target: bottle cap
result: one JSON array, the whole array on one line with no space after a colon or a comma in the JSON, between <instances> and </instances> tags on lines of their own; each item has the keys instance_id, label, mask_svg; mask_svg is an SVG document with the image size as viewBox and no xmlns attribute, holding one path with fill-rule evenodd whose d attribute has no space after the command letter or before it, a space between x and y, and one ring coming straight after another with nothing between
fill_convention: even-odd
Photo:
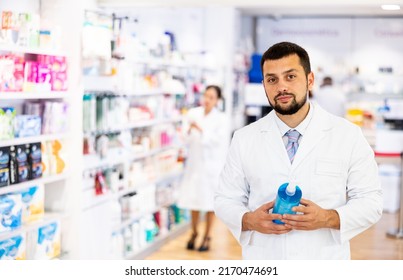
<instances>
[{"instance_id":1,"label":"bottle cap","mask_svg":"<svg viewBox=\"0 0 403 280\"><path fill-rule=\"evenodd\" d=\"M289 183L286 189L286 194L290 196L294 195L296 191L296 184L294 183Z\"/></svg>"}]
</instances>

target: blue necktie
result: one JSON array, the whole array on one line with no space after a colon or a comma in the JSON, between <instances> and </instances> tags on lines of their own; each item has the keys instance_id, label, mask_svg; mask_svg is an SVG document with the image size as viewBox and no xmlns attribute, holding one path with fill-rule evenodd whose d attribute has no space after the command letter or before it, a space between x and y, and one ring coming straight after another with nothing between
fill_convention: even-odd
<instances>
[{"instance_id":1,"label":"blue necktie","mask_svg":"<svg viewBox=\"0 0 403 280\"><path fill-rule=\"evenodd\" d=\"M293 161L298 148L298 140L300 136L300 134L298 131L294 130L290 130L285 134L288 138L288 142L286 147L287 153L289 157L291 164Z\"/></svg>"}]
</instances>

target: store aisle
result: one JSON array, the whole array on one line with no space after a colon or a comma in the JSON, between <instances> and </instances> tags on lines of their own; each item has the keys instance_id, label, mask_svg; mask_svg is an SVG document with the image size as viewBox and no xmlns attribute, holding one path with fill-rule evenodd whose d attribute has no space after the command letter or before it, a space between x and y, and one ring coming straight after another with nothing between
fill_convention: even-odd
<instances>
[{"instance_id":1,"label":"store aisle","mask_svg":"<svg viewBox=\"0 0 403 280\"><path fill-rule=\"evenodd\" d=\"M202 252L186 250L186 243L191 234L190 230L180 236L176 239L169 242L162 247L156 252L148 257L147 260L230 260L234 260L241 259L241 250L239 245L225 226L220 220L216 219L213 232L212 244L210 252ZM353 239L351 242L352 255L352 259L367 260L403 260L403 239L398 240L386 237L386 232L397 225L398 214L393 214L385 213L382 218L377 224ZM199 231L202 232L203 226L202 224Z\"/></svg>"}]
</instances>

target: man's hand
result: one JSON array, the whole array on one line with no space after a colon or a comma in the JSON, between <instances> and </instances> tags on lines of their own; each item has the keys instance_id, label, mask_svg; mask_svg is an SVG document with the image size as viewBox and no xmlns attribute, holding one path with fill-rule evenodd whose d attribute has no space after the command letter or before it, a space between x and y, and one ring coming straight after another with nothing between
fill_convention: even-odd
<instances>
[{"instance_id":1,"label":"man's hand","mask_svg":"<svg viewBox=\"0 0 403 280\"><path fill-rule=\"evenodd\" d=\"M300 206L293 207L293 211L303 213L294 215L288 214L284 214L281 221L285 223L286 228L290 229L301 230L314 230L322 228L327 228L340 229L340 220L337 211L324 209L319 206L311 201L306 199L301 199Z\"/></svg>"},{"instance_id":2,"label":"man's hand","mask_svg":"<svg viewBox=\"0 0 403 280\"><path fill-rule=\"evenodd\" d=\"M287 233L293 229L284 225L275 224L272 220L278 219L282 219L282 214L275 214L269 213L269 210L273 208L274 204L274 200L259 207L259 208L252 212L245 213L242 219L242 231L253 230L261 233L270 234L282 234Z\"/></svg>"}]
</instances>

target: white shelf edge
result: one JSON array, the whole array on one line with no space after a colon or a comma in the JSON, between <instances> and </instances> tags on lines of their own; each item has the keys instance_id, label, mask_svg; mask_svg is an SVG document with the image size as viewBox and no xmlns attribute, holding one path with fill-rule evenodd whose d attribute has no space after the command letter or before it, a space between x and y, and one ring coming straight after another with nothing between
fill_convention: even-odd
<instances>
[{"instance_id":1,"label":"white shelf edge","mask_svg":"<svg viewBox=\"0 0 403 280\"><path fill-rule=\"evenodd\" d=\"M41 135L29 137L15 138L7 140L0 140L0 147L4 147L8 146L24 144L29 143L41 142L45 141L49 141L66 138L67 134L65 133L61 133L63 134L51 134Z\"/></svg>"},{"instance_id":2,"label":"white shelf edge","mask_svg":"<svg viewBox=\"0 0 403 280\"><path fill-rule=\"evenodd\" d=\"M9 91L11 92L0 92L0 100L6 100L27 99L61 99L69 97L68 92L69 91L49 91L27 92L15 92Z\"/></svg>"},{"instance_id":3,"label":"white shelf edge","mask_svg":"<svg viewBox=\"0 0 403 280\"><path fill-rule=\"evenodd\" d=\"M47 184L64 180L68 177L68 173L62 173L60 174L43 177L36 179L27 181L20 183L15 184L6 186L4 187L0 187L0 195L19 191L26 189L37 184Z\"/></svg>"},{"instance_id":4,"label":"white shelf edge","mask_svg":"<svg viewBox=\"0 0 403 280\"><path fill-rule=\"evenodd\" d=\"M33 54L45 55L56 56L62 56L66 57L67 56L65 52L64 51L48 49L43 48L23 47L12 45L10 45L0 44L0 52L5 52Z\"/></svg>"},{"instance_id":5,"label":"white shelf edge","mask_svg":"<svg viewBox=\"0 0 403 280\"><path fill-rule=\"evenodd\" d=\"M54 222L54 221L63 219L64 215L65 214L59 213L45 213L44 217L38 220L30 222L26 224L24 224L19 228L15 230L11 231L5 232L0 233L0 240L2 240L7 239L22 233L37 229L49 223Z\"/></svg>"},{"instance_id":6,"label":"white shelf edge","mask_svg":"<svg viewBox=\"0 0 403 280\"><path fill-rule=\"evenodd\" d=\"M153 149L147 152L139 153L133 156L124 156L122 154L130 154L133 152L129 150L123 150L117 155L113 156L109 156L103 159L89 155L83 155L84 161L84 170L94 169L104 167L113 166L142 159L148 157L150 157L171 149L180 149L182 146L172 145L168 145L168 146L160 148ZM95 159L90 160L91 156ZM93 162L89 164L88 162ZM119 156L120 153L122 156Z\"/></svg>"},{"instance_id":7,"label":"white shelf edge","mask_svg":"<svg viewBox=\"0 0 403 280\"><path fill-rule=\"evenodd\" d=\"M129 98L132 97L142 97L166 95L185 95L185 92L175 92L167 90L161 89L163 88L149 89L140 90L142 89L136 89L132 91L128 91L115 89L106 90L94 89L89 88L84 90L85 93L102 94L107 92L115 96L124 96Z\"/></svg>"},{"instance_id":8,"label":"white shelf edge","mask_svg":"<svg viewBox=\"0 0 403 280\"><path fill-rule=\"evenodd\" d=\"M113 128L106 130L99 130L88 132L84 132L84 135L99 135L103 134L116 133L121 131L139 128L147 127L166 123L173 123L180 122L182 121L182 117L173 117L175 118L156 119L141 121L136 121L135 123L123 125L118 125L114 128Z\"/></svg>"},{"instance_id":9,"label":"white shelf edge","mask_svg":"<svg viewBox=\"0 0 403 280\"><path fill-rule=\"evenodd\" d=\"M182 61L171 61L162 59L154 58L145 59L141 60L128 58L129 59L123 59L130 63L137 64L142 64L147 65L153 67L164 67L181 68L198 69L208 71L217 71L217 69L213 66L208 66L198 63Z\"/></svg>"},{"instance_id":10,"label":"white shelf edge","mask_svg":"<svg viewBox=\"0 0 403 280\"><path fill-rule=\"evenodd\" d=\"M189 222L183 222L180 224L178 224L171 230L166 234L162 236L158 236L154 241L146 245L135 252L134 252L123 257L123 259L129 260L130 259L142 259L147 256L149 255L159 248L168 241L171 240L181 234L185 232L190 226Z\"/></svg>"}]
</instances>

